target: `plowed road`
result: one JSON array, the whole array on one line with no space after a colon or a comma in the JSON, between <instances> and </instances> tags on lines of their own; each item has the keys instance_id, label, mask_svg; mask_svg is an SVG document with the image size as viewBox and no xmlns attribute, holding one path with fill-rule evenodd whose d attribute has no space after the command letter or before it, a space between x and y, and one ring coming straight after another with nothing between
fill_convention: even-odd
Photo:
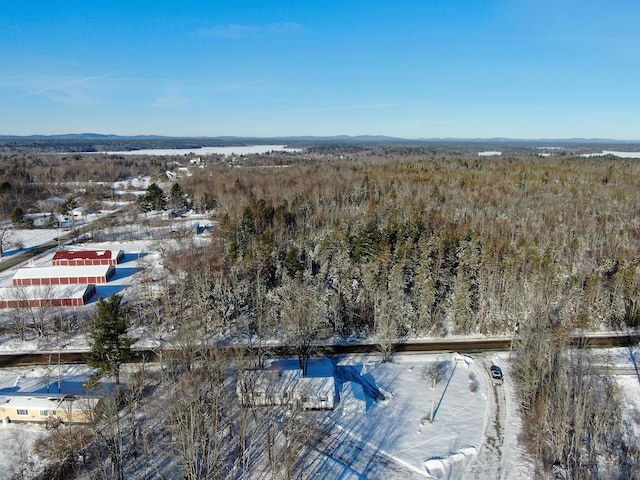
<instances>
[{"instance_id":1,"label":"plowed road","mask_svg":"<svg viewBox=\"0 0 640 480\"><path fill-rule=\"evenodd\" d=\"M425 341L411 341L394 343L392 349L394 353L454 352L467 353L474 353L488 351L505 351L511 348L512 337L495 337L493 338L454 339L448 339ZM48 351L44 352L21 352L0 354L0 367L31 365L45 365L58 362L66 364L83 363L83 351ZM609 334L600 335L576 336L572 338L572 342L575 346L586 347L616 347L637 345L640 340L640 334L626 335ZM360 353L375 353L380 351L379 344L371 343L351 343L347 344L316 344L312 347L313 355L326 355ZM177 349L165 348L161 350L134 350L133 362L147 361L156 362L160 361L162 356L180 353ZM280 346L261 346L264 352L271 356L296 356L296 350L294 346L278 345ZM217 347L231 351L236 350L250 351L259 348L254 346L237 345Z\"/></svg>"}]
</instances>

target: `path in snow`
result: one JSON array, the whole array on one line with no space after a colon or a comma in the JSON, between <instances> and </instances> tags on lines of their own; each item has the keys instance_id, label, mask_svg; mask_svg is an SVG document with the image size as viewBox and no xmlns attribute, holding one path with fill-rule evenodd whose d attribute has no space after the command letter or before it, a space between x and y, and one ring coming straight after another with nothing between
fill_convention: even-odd
<instances>
[{"instance_id":1,"label":"path in snow","mask_svg":"<svg viewBox=\"0 0 640 480\"><path fill-rule=\"evenodd\" d=\"M489 402L490 414L487 427L485 433L486 437L484 442L479 451L477 460L473 465L469 472L471 477L479 480L484 479L504 479L504 448L505 444L504 437L505 429L507 425L506 418L506 399L503 386L495 383L489 378L490 388L492 400ZM489 366L486 361L482 361L481 364L485 366L487 371Z\"/></svg>"},{"instance_id":2,"label":"path in snow","mask_svg":"<svg viewBox=\"0 0 640 480\"><path fill-rule=\"evenodd\" d=\"M511 361L506 358L506 354L493 355L476 357L477 363L482 366L488 383L493 387L489 389L490 395L488 423L485 429L485 439L478 453L476 461L468 470L465 478L480 480L490 479L511 480L527 480L534 477L534 469L523 448L517 441L522 428L522 422L516 396L514 380L511 375ZM499 385L492 382L489 372L489 367L494 363L501 366L505 377L503 383Z\"/></svg>"}]
</instances>

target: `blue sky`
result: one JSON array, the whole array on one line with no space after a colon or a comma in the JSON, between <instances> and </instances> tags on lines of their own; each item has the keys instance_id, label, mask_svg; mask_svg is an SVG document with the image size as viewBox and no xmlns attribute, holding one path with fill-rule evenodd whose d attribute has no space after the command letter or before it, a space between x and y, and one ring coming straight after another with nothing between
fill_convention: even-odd
<instances>
[{"instance_id":1,"label":"blue sky","mask_svg":"<svg viewBox=\"0 0 640 480\"><path fill-rule=\"evenodd\" d=\"M126 135L157 134L175 136L384 135L412 138L456 137L585 138L640 139L640 3L636 0L538 0L306 1L195 1L183 2L98 0L88 1L5 1L0 12L0 134L56 134L89 132Z\"/></svg>"}]
</instances>

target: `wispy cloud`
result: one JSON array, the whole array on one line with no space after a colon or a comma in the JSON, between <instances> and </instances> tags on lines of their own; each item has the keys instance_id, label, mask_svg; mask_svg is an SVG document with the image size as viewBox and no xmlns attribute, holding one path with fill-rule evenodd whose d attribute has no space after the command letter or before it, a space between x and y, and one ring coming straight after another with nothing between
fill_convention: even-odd
<instances>
[{"instance_id":1,"label":"wispy cloud","mask_svg":"<svg viewBox=\"0 0 640 480\"><path fill-rule=\"evenodd\" d=\"M13 98L13 100L17 100L28 97L40 95L52 92L63 92L67 93L71 87L77 86L92 81L102 79L108 77L109 74L104 74L102 75L88 77L67 81L63 83L57 83L52 85L48 85L42 88L24 93ZM38 77L39 80L51 79L51 77Z\"/></svg>"},{"instance_id":2,"label":"wispy cloud","mask_svg":"<svg viewBox=\"0 0 640 480\"><path fill-rule=\"evenodd\" d=\"M209 29L200 29L196 32L199 36L206 37L229 39L258 38L267 36L288 35L303 31L302 25L294 22L286 22L284 23L277 23L262 25L245 25L237 24L219 25Z\"/></svg>"}]
</instances>

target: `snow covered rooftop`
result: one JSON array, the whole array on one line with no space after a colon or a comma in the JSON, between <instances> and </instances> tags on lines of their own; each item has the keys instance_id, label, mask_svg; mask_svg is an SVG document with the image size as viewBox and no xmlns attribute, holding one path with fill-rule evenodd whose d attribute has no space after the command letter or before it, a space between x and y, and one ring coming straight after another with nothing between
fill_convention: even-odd
<instances>
[{"instance_id":1,"label":"snow covered rooftop","mask_svg":"<svg viewBox=\"0 0 640 480\"><path fill-rule=\"evenodd\" d=\"M73 298L82 299L88 289L95 288L91 285L83 284L75 284L71 285L54 285L32 286L13 286L0 288L0 301L12 301L63 298Z\"/></svg>"},{"instance_id":2,"label":"snow covered rooftop","mask_svg":"<svg viewBox=\"0 0 640 480\"><path fill-rule=\"evenodd\" d=\"M22 394L18 393L14 393L11 395L0 395L0 407L5 407L9 404L14 408L37 409L41 410L52 409L59 409L64 408L63 403L73 401L77 401L91 408L95 407L99 400L97 397L75 397L62 394L53 394L49 395L26 393Z\"/></svg>"},{"instance_id":3,"label":"snow covered rooftop","mask_svg":"<svg viewBox=\"0 0 640 480\"><path fill-rule=\"evenodd\" d=\"M56 251L53 257L53 261L61 259L69 260L86 259L117 259L123 255L123 250L73 250L65 249Z\"/></svg>"},{"instance_id":4,"label":"snow covered rooftop","mask_svg":"<svg viewBox=\"0 0 640 480\"><path fill-rule=\"evenodd\" d=\"M94 265L90 266L75 266L71 267L67 266L35 267L27 267L21 268L13 275L13 280L23 279L54 278L85 277L89 277L106 276L113 267L109 265Z\"/></svg>"},{"instance_id":5,"label":"snow covered rooftop","mask_svg":"<svg viewBox=\"0 0 640 480\"><path fill-rule=\"evenodd\" d=\"M335 380L333 376L316 377L312 376L303 376L301 369L267 369L263 370L249 370L244 372L242 380L238 382L237 393L244 405L258 406L299 404L303 409L333 409L335 401Z\"/></svg>"}]
</instances>

